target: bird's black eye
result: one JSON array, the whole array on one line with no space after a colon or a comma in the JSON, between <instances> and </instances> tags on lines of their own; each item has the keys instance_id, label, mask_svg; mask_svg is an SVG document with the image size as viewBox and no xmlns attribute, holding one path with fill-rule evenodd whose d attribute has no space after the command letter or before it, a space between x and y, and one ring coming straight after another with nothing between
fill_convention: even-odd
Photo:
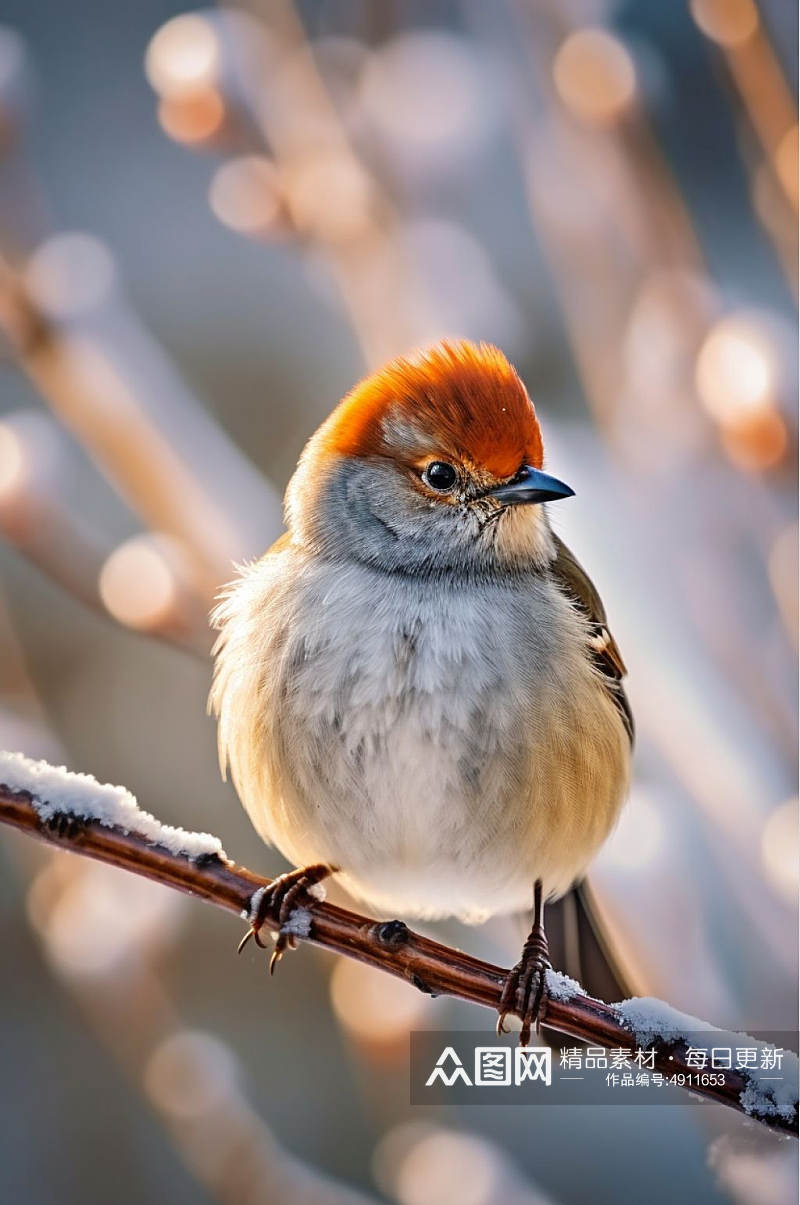
<instances>
[{"instance_id":1,"label":"bird's black eye","mask_svg":"<svg viewBox=\"0 0 800 1205\"><path fill-rule=\"evenodd\" d=\"M434 490L441 492L448 492L456 483L458 475L454 466L446 462L434 461L427 465L422 475L423 481Z\"/></svg>"}]
</instances>

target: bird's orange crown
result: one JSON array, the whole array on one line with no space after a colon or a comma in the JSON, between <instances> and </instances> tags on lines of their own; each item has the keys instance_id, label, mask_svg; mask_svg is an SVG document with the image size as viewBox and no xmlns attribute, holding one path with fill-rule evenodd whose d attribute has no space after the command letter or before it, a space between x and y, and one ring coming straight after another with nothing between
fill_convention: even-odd
<instances>
[{"instance_id":1,"label":"bird's orange crown","mask_svg":"<svg viewBox=\"0 0 800 1205\"><path fill-rule=\"evenodd\" d=\"M542 436L533 404L519 376L500 350L490 345L461 341L440 343L412 358L398 358L358 384L343 400L323 427L324 444L331 452L353 456L390 455L401 460L405 450L414 464L418 455L448 455L462 458L500 480L513 476L522 464L542 467ZM407 450L403 445L405 432L411 433Z\"/></svg>"}]
</instances>

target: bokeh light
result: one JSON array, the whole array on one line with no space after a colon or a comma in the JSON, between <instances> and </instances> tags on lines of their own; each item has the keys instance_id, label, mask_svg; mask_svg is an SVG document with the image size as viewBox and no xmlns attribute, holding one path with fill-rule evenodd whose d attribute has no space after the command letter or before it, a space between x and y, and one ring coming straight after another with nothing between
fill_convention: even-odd
<instances>
[{"instance_id":1,"label":"bokeh light","mask_svg":"<svg viewBox=\"0 0 800 1205\"><path fill-rule=\"evenodd\" d=\"M474 45L465 39L445 32L416 31L398 35L366 60L360 87L360 100L365 118L379 137L398 153L425 166L444 170L462 154L481 144L493 127L497 116L495 93L485 87L485 74Z\"/></svg>"},{"instance_id":2,"label":"bokeh light","mask_svg":"<svg viewBox=\"0 0 800 1205\"><path fill-rule=\"evenodd\" d=\"M788 448L789 438L786 423L782 416L776 409L769 407L722 428L720 436L723 447L732 463L743 470L756 471L769 469L779 464L784 458Z\"/></svg>"},{"instance_id":3,"label":"bokeh light","mask_svg":"<svg viewBox=\"0 0 800 1205\"><path fill-rule=\"evenodd\" d=\"M81 232L69 232L54 236L42 244L31 257L25 270L24 281L28 296L43 314L55 321L69 320L93 311L107 300L115 288L116 272L113 257L105 244L92 235Z\"/></svg>"},{"instance_id":4,"label":"bokeh light","mask_svg":"<svg viewBox=\"0 0 800 1205\"><path fill-rule=\"evenodd\" d=\"M115 549L102 568L99 585L102 600L109 613L122 624L140 631L157 630L172 619L180 598L180 590L173 560L178 544L164 536L148 534L133 537Z\"/></svg>"},{"instance_id":5,"label":"bokeh light","mask_svg":"<svg viewBox=\"0 0 800 1205\"><path fill-rule=\"evenodd\" d=\"M621 41L603 29L588 28L579 30L569 35L559 48L553 64L553 76L557 92L565 107L577 118L591 125L608 125L619 119L631 104L636 90L636 73L631 55Z\"/></svg>"},{"instance_id":6,"label":"bokeh light","mask_svg":"<svg viewBox=\"0 0 800 1205\"><path fill-rule=\"evenodd\" d=\"M699 27L707 37L725 48L733 48L741 46L751 38L757 30L759 21L758 10L753 0L690 0L691 13Z\"/></svg>"},{"instance_id":7,"label":"bokeh light","mask_svg":"<svg viewBox=\"0 0 800 1205\"><path fill-rule=\"evenodd\" d=\"M357 162L334 148L294 160L282 166L280 177L285 204L294 225L304 235L332 244L346 243L362 234L368 220L373 195L369 177Z\"/></svg>"},{"instance_id":8,"label":"bokeh light","mask_svg":"<svg viewBox=\"0 0 800 1205\"><path fill-rule=\"evenodd\" d=\"M772 399L776 372L775 351L764 334L748 315L732 314L722 319L712 327L701 347L696 364L696 385L700 398L710 415L724 426L732 426L763 412Z\"/></svg>"},{"instance_id":9,"label":"bokeh light","mask_svg":"<svg viewBox=\"0 0 800 1205\"><path fill-rule=\"evenodd\" d=\"M49 493L57 485L63 471L63 442L57 428L46 414L32 408L23 408L6 413L0 421L0 505L12 510L25 494Z\"/></svg>"},{"instance_id":10,"label":"bokeh light","mask_svg":"<svg viewBox=\"0 0 800 1205\"><path fill-rule=\"evenodd\" d=\"M65 867L61 859L54 859L36 876L29 890L27 903L30 919L42 938L50 960L69 976L102 976L117 972L143 945L168 946L178 933L186 902L168 888L133 875L121 875L114 867L94 862L83 862Z\"/></svg>"},{"instance_id":11,"label":"bokeh light","mask_svg":"<svg viewBox=\"0 0 800 1205\"><path fill-rule=\"evenodd\" d=\"M177 142L192 145L210 142L219 135L225 125L226 111L222 96L216 88L208 87L188 95L168 95L160 100L157 111L159 124L165 133Z\"/></svg>"},{"instance_id":12,"label":"bokeh light","mask_svg":"<svg viewBox=\"0 0 800 1205\"><path fill-rule=\"evenodd\" d=\"M787 424L778 407L789 378L787 359L791 338L787 340L782 323L766 312L741 310L730 313L717 321L708 332L700 348L696 363L695 382L698 395L705 409L718 425L721 442L729 459L740 469L755 471L764 470L778 465L787 453L789 439Z\"/></svg>"},{"instance_id":13,"label":"bokeh light","mask_svg":"<svg viewBox=\"0 0 800 1205\"><path fill-rule=\"evenodd\" d=\"M512 1187L505 1180L504 1162L497 1148L478 1135L434 1125L408 1123L391 1129L377 1146L373 1158L374 1171L380 1187L401 1205L490 1205L507 1198L503 1193ZM530 1199L525 1193L521 1200Z\"/></svg>"},{"instance_id":14,"label":"bokeh light","mask_svg":"<svg viewBox=\"0 0 800 1205\"><path fill-rule=\"evenodd\" d=\"M347 959L339 959L334 966L330 985L331 999L337 1018L353 1039L374 1047L389 1046L400 1042L405 1052L408 1033L420 1024L428 1009L428 999L415 988L391 976L384 975L361 963Z\"/></svg>"},{"instance_id":15,"label":"bokeh light","mask_svg":"<svg viewBox=\"0 0 800 1205\"><path fill-rule=\"evenodd\" d=\"M229 228L245 235L274 233L280 224L284 209L279 175L272 161L263 155L248 155L232 159L220 166L212 178L209 193L209 203L216 217Z\"/></svg>"},{"instance_id":16,"label":"bokeh light","mask_svg":"<svg viewBox=\"0 0 800 1205\"><path fill-rule=\"evenodd\" d=\"M187 13L171 19L157 31L149 43L145 58L145 73L153 89L163 97L172 97L195 92L215 82L220 68L220 48L217 34L210 20L198 14Z\"/></svg>"},{"instance_id":17,"label":"bokeh light","mask_svg":"<svg viewBox=\"0 0 800 1205\"><path fill-rule=\"evenodd\" d=\"M27 474L29 463L22 440L19 434L10 423L3 421L0 425L0 506L15 498L23 485Z\"/></svg>"},{"instance_id":18,"label":"bokeh light","mask_svg":"<svg viewBox=\"0 0 800 1205\"><path fill-rule=\"evenodd\" d=\"M748 1142L740 1135L726 1134L718 1137L711 1144L708 1151L708 1163L716 1177L718 1194L733 1205L786 1205L797 1197L797 1155L788 1145L765 1141L757 1134L750 1135Z\"/></svg>"},{"instance_id":19,"label":"bokeh light","mask_svg":"<svg viewBox=\"0 0 800 1205\"><path fill-rule=\"evenodd\" d=\"M780 805L771 812L763 828L761 843L761 856L766 876L775 889L790 903L796 904L800 882L800 849L798 838L800 819L798 799L794 798Z\"/></svg>"},{"instance_id":20,"label":"bokeh light","mask_svg":"<svg viewBox=\"0 0 800 1205\"><path fill-rule=\"evenodd\" d=\"M144 1068L144 1084L148 1095L157 1109L177 1121L192 1121L220 1111L239 1087L239 1067L231 1050L213 1035L195 1030L182 1030L163 1041L153 1052Z\"/></svg>"}]
</instances>

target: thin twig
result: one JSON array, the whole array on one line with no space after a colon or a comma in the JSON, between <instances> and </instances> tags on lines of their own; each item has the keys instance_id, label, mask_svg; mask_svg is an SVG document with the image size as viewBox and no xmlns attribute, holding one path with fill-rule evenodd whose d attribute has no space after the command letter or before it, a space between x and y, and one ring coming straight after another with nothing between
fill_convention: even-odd
<instances>
[{"instance_id":1,"label":"thin twig","mask_svg":"<svg viewBox=\"0 0 800 1205\"><path fill-rule=\"evenodd\" d=\"M204 899L231 912L249 917L254 894L270 882L246 869L214 856L194 860L149 843L141 836L91 820L56 825L42 821L30 794L0 785L0 822L63 848L147 877L151 880ZM402 978L427 994L451 996L496 1010L507 971L417 934L400 922L379 922L328 903L315 903L305 940ZM546 1001L543 1022L549 1028L596 1046L630 1049L637 1037L614 1006L575 991L564 997L552 995ZM747 1113L741 1098L749 1083L745 1073L726 1071L724 1086L691 1082L691 1092ZM647 1042L656 1050L654 1069L669 1077L696 1072L686 1061L686 1042L681 1038ZM785 1133L797 1132L797 1106L791 1119L779 1114L758 1116L756 1120ZM709 1044L716 1035L721 1041L730 1035L709 1028ZM268 917L265 923L272 931L280 928L276 918Z\"/></svg>"}]
</instances>

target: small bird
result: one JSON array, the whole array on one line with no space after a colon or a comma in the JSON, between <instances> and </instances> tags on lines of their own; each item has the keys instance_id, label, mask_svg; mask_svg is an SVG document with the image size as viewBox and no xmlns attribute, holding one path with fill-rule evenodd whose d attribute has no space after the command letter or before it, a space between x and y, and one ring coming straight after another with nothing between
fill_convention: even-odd
<instances>
[{"instance_id":1,"label":"small bird","mask_svg":"<svg viewBox=\"0 0 800 1205\"><path fill-rule=\"evenodd\" d=\"M210 706L217 715L220 756L258 833L300 869L276 879L252 924L255 935L271 909L285 921L298 894L335 870L349 893L385 913L432 919L456 916L471 924L534 904L533 929L503 987L497 1029L513 1011L522 1019L522 1043L540 1022L550 961L543 919L544 901L562 896L584 870L613 827L627 791L634 723L621 682L626 670L598 593L578 561L551 529L545 503L572 496L573 489L543 471L543 441L535 408L520 378L501 351L491 345L445 341L413 357L396 359L355 387L310 438L286 492L286 533L227 589L213 616L219 633ZM279 936L273 964L291 939Z\"/></svg>"}]
</instances>

